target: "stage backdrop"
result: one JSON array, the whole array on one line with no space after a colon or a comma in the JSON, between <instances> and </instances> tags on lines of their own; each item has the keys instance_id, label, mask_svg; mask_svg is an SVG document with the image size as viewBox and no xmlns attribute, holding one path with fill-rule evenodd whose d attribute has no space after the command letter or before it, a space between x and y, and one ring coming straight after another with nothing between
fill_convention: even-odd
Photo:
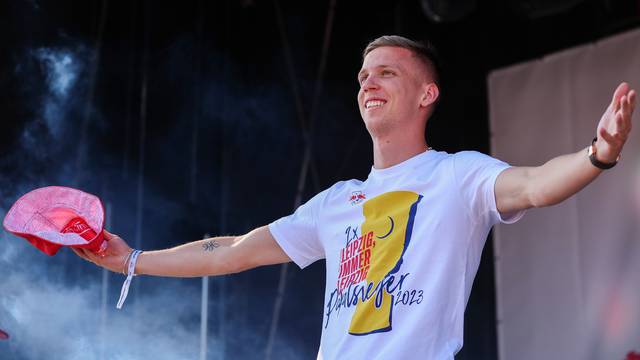
<instances>
[{"instance_id":1,"label":"stage backdrop","mask_svg":"<svg viewBox=\"0 0 640 360\"><path fill-rule=\"evenodd\" d=\"M630 351L640 352L640 118L640 105L633 117L634 126L623 152L621 162L614 168L606 172L578 194L559 205L548 208L530 210L522 220L514 225L502 225L495 228L494 237L496 268L498 346L500 360L607 359L624 359ZM587 156L587 147L594 136L599 119L611 100L614 89L623 80L640 89L640 29L629 32L491 73L488 79L493 156L515 165L539 165L555 156L581 150Z\"/></svg>"}]
</instances>

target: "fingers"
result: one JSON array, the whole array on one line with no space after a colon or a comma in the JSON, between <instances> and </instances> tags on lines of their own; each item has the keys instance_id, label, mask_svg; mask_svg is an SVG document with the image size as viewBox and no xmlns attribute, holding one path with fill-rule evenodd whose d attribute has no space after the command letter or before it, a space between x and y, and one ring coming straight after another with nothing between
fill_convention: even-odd
<instances>
[{"instance_id":1,"label":"fingers","mask_svg":"<svg viewBox=\"0 0 640 360\"><path fill-rule=\"evenodd\" d=\"M628 97L625 95L620 99L621 107L619 111L615 113L616 127L616 133L626 133L627 129L630 122L630 105L628 101Z\"/></svg>"},{"instance_id":2,"label":"fingers","mask_svg":"<svg viewBox=\"0 0 640 360\"><path fill-rule=\"evenodd\" d=\"M628 84L625 82L621 82L618 86L614 92L612 100L612 107L615 112L619 111L620 105L620 100L628 91Z\"/></svg>"},{"instance_id":3,"label":"fingers","mask_svg":"<svg viewBox=\"0 0 640 360\"><path fill-rule=\"evenodd\" d=\"M635 90L631 90L628 95L628 101L630 105L630 113L632 114L635 109L636 103L636 92Z\"/></svg>"},{"instance_id":4,"label":"fingers","mask_svg":"<svg viewBox=\"0 0 640 360\"><path fill-rule=\"evenodd\" d=\"M104 237L106 240L110 240L114 237L117 236L104 229L103 228Z\"/></svg>"},{"instance_id":5,"label":"fingers","mask_svg":"<svg viewBox=\"0 0 640 360\"><path fill-rule=\"evenodd\" d=\"M614 128L608 127L608 134L620 140L624 141L631 129L631 118L636 105L636 91L629 88L628 84L624 83L621 83L616 90L614 94L613 112L614 124ZM603 138L608 141L607 136L603 134Z\"/></svg>"},{"instance_id":6,"label":"fingers","mask_svg":"<svg viewBox=\"0 0 640 360\"><path fill-rule=\"evenodd\" d=\"M121 239L119 240L124 241L120 236L109 232L105 229L103 230L104 234L104 238L108 241L111 241L117 239Z\"/></svg>"},{"instance_id":7,"label":"fingers","mask_svg":"<svg viewBox=\"0 0 640 360\"><path fill-rule=\"evenodd\" d=\"M630 131L631 127L631 119L635 106L635 91L631 90L628 94L624 96L620 99L621 107L619 111L615 113L616 124L618 128L618 131L622 131L626 135Z\"/></svg>"},{"instance_id":8,"label":"fingers","mask_svg":"<svg viewBox=\"0 0 640 360\"><path fill-rule=\"evenodd\" d=\"M82 254L74 248L71 248L72 251L77 255L82 258L86 260Z\"/></svg>"},{"instance_id":9,"label":"fingers","mask_svg":"<svg viewBox=\"0 0 640 360\"><path fill-rule=\"evenodd\" d=\"M93 262L91 258L90 259L86 253L85 253L84 249L71 247L71 250L77 255L83 259L90 262Z\"/></svg>"},{"instance_id":10,"label":"fingers","mask_svg":"<svg viewBox=\"0 0 640 360\"><path fill-rule=\"evenodd\" d=\"M619 154L628 137L632 127L631 118L636 105L636 91L630 88L628 84L623 82L615 89L612 102L606 110L599 123L597 129L597 134L600 140L604 141L605 145L602 152L605 159L613 160L615 156Z\"/></svg>"},{"instance_id":11,"label":"fingers","mask_svg":"<svg viewBox=\"0 0 640 360\"><path fill-rule=\"evenodd\" d=\"M616 142L616 140L613 135L608 133L605 128L601 127L600 129L599 127L598 135L608 143L610 143L611 144Z\"/></svg>"},{"instance_id":12,"label":"fingers","mask_svg":"<svg viewBox=\"0 0 640 360\"><path fill-rule=\"evenodd\" d=\"M99 265L98 262L99 259L97 255L93 252L87 249L83 248L81 249L80 249L90 261L95 263Z\"/></svg>"}]
</instances>

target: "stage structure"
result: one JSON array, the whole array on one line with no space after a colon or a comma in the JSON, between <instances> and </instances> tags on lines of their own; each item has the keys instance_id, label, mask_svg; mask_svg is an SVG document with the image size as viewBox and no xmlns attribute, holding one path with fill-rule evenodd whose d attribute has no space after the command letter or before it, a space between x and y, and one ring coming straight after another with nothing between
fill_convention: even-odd
<instances>
[{"instance_id":1,"label":"stage structure","mask_svg":"<svg viewBox=\"0 0 640 360\"><path fill-rule=\"evenodd\" d=\"M314 180L314 184L318 187L317 173L313 159L313 137L314 127L318 112L322 92L325 68L330 46L336 0L330 0L325 27L322 49L310 112L307 117L303 109L302 100L295 75L293 60L281 9L278 0L274 1L277 22L283 48L283 53L287 67L289 83L294 95L298 119L303 130L303 137L305 141L305 146L303 160L298 179L298 184L293 209L297 209L303 202L303 196L307 182L307 177L310 172ZM283 263L281 269L277 293L272 314L272 319L265 351L265 360L271 360L275 341L278 330L281 311L286 292L288 263ZM320 189L315 189L317 193Z\"/></svg>"}]
</instances>

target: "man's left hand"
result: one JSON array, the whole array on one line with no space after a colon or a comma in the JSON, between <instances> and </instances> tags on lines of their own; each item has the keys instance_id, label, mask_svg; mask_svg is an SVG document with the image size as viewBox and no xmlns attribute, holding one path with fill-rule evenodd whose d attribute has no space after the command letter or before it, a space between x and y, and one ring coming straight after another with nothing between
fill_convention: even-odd
<instances>
[{"instance_id":1,"label":"man's left hand","mask_svg":"<svg viewBox=\"0 0 640 360\"><path fill-rule=\"evenodd\" d=\"M635 106L636 94L635 90L629 88L628 84L624 82L617 87L614 93L612 101L603 115L597 127L596 158L603 163L611 163L615 162L622 149L631 129L631 119Z\"/></svg>"}]
</instances>

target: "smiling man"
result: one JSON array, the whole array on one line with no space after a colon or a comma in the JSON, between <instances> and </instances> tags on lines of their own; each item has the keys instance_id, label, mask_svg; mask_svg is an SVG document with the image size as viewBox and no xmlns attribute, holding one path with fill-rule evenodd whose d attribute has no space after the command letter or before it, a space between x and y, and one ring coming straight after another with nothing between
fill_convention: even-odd
<instances>
[{"instance_id":1,"label":"smiling man","mask_svg":"<svg viewBox=\"0 0 640 360\"><path fill-rule=\"evenodd\" d=\"M463 316L488 232L498 222L511 223L520 219L527 208L553 205L571 196L616 162L629 133L636 94L624 82L614 91L613 99L595 128L596 138L574 154L559 156L538 167L514 167L483 154L470 151L451 154L430 149L425 139L425 126L439 98L439 78L430 47L398 36L383 36L370 43L364 51L362 68L357 76L360 86L358 101L360 112L373 143L374 162L366 181L352 180L339 182L315 196L290 215L242 236L205 239L169 249L141 253L135 252L118 236L107 234L110 244L104 258L78 249L77 254L113 271L152 275L185 277L233 273L259 266L293 261L302 268L320 259L326 259L326 284L321 342L318 358L328 359L452 359L463 345Z\"/></svg>"}]
</instances>

